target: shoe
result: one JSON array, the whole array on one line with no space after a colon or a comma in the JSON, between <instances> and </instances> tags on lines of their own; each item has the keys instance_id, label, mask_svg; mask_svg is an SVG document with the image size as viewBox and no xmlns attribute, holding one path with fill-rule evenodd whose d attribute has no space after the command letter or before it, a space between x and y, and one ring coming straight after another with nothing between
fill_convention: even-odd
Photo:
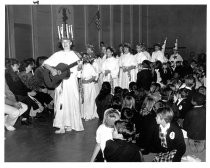
<instances>
[{"instance_id":1,"label":"shoe","mask_svg":"<svg viewBox=\"0 0 210 168\"><path fill-rule=\"evenodd\" d=\"M60 130L56 130L55 133L56 134L61 134L65 133L65 129L58 129Z\"/></svg>"},{"instance_id":2,"label":"shoe","mask_svg":"<svg viewBox=\"0 0 210 168\"><path fill-rule=\"evenodd\" d=\"M8 131L15 131L16 129L12 126L5 126Z\"/></svg>"},{"instance_id":3,"label":"shoe","mask_svg":"<svg viewBox=\"0 0 210 168\"><path fill-rule=\"evenodd\" d=\"M66 126L65 131L70 132L72 131L72 128L71 127L67 127Z\"/></svg>"}]
</instances>

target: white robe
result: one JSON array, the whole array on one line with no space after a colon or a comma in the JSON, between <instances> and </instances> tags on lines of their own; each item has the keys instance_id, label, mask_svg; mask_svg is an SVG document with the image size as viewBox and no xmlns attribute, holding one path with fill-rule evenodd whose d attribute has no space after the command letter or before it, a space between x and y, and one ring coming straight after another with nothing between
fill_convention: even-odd
<instances>
[{"instance_id":1,"label":"white robe","mask_svg":"<svg viewBox=\"0 0 210 168\"><path fill-rule=\"evenodd\" d=\"M73 130L80 131L84 130L81 118L80 107L80 101L78 84L78 80L77 75L78 75L77 66L74 67L69 70L72 72L70 77L67 79L63 80L63 81L55 90L55 97L54 108L55 116L53 124L54 127L62 128L67 126L72 128ZM45 60L43 64L47 64L51 66L55 66L59 64L60 63L70 64L80 59L78 57L73 51L66 52L62 51L58 51L46 60Z\"/></svg>"},{"instance_id":2,"label":"white robe","mask_svg":"<svg viewBox=\"0 0 210 168\"><path fill-rule=\"evenodd\" d=\"M93 61L95 62L92 63L92 65L97 75L96 80L99 81L94 83L94 85L96 90L97 96L99 94L101 87L102 83L102 79L100 79L101 69L101 65L100 60L97 59Z\"/></svg>"},{"instance_id":3,"label":"white robe","mask_svg":"<svg viewBox=\"0 0 210 168\"><path fill-rule=\"evenodd\" d=\"M83 88L84 96L84 102L82 108L82 117L85 119L90 120L96 118L98 118L97 109L95 101L96 95L97 97L96 89L94 83L95 82L91 82L91 83L82 84ZM82 69L81 79L88 80L92 78L93 76L97 76L97 74L94 69L92 65L88 63L83 65L83 71Z\"/></svg>"},{"instance_id":4,"label":"white robe","mask_svg":"<svg viewBox=\"0 0 210 168\"><path fill-rule=\"evenodd\" d=\"M149 60L148 57L149 56L145 54L148 54L144 52L139 52L141 53L138 53L135 55L138 66L136 70L136 73L138 73L138 71L142 69L142 66L141 65L144 60Z\"/></svg>"},{"instance_id":5,"label":"white robe","mask_svg":"<svg viewBox=\"0 0 210 168\"><path fill-rule=\"evenodd\" d=\"M171 62L174 67L176 67L176 62L179 61L183 62L183 59L180 54L176 53L177 54L172 54L170 57L169 61Z\"/></svg>"},{"instance_id":6,"label":"white robe","mask_svg":"<svg viewBox=\"0 0 210 168\"><path fill-rule=\"evenodd\" d=\"M106 81L111 82L112 89L114 89L114 87L119 86L118 76L119 72L119 60L117 58L111 57L109 58L108 58L104 61L102 65L103 81L104 82ZM105 72L106 70L110 70L112 72L110 73L109 74L105 76Z\"/></svg>"},{"instance_id":7,"label":"white robe","mask_svg":"<svg viewBox=\"0 0 210 168\"><path fill-rule=\"evenodd\" d=\"M130 72L131 76L131 77L128 76L128 72L123 72L123 69L122 68L125 67L136 66L137 68L137 61L135 57L135 56L130 53L126 54L125 54L120 57L119 62L119 66L121 67L120 73L120 77L119 82L120 87L129 89L129 83L132 82L136 82L137 75L136 68L131 70Z\"/></svg>"},{"instance_id":8,"label":"white robe","mask_svg":"<svg viewBox=\"0 0 210 168\"><path fill-rule=\"evenodd\" d=\"M163 52L159 50L160 51L154 51L152 54L151 62L155 62L158 61L163 62L161 63L167 62L167 58L165 57Z\"/></svg>"}]
</instances>

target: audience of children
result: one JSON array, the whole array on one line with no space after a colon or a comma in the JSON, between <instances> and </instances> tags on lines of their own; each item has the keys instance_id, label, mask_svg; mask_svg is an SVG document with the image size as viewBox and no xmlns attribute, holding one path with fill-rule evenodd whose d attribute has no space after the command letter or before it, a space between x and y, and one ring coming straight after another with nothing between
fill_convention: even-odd
<instances>
[{"instance_id":1,"label":"audience of children","mask_svg":"<svg viewBox=\"0 0 210 168\"><path fill-rule=\"evenodd\" d=\"M91 57L90 62L84 62L81 78L83 90L84 116L87 120L99 117L100 125L96 132L96 145L92 156L91 161L97 161L118 162L125 161L130 162L139 161L143 161L143 156L151 153L155 153L155 157L153 161L174 161L179 162L186 151L186 146L181 128L186 131L189 145L193 150L198 152L205 149L206 113L205 103L206 87L206 65L202 55L198 63L194 60L190 63L182 59L178 59L176 50L168 62L159 44L154 45L155 51L151 57L146 52L144 44L136 44L138 52L134 57L130 44L120 45L120 54L116 55L111 47L106 48L104 44L102 48L102 57L96 58L95 56ZM34 74L32 70L34 65L33 61L27 60L23 61L21 65L23 68L22 72L19 72L20 63L14 59L6 59L6 64L5 76L8 87L14 95L14 101L11 105L7 100L5 104L13 107L15 111L22 110L20 113L16 114L12 122L5 120L5 127L9 130L14 130L13 125L20 115L23 124L30 124L30 118L42 111L39 105L52 104L52 99L46 90L45 81L42 77L43 68L40 62ZM113 69L108 69L109 63L106 59L110 59L110 65L113 59L118 67L118 75L113 72L113 82L111 78L98 87L100 78L102 81L104 73L110 74ZM103 62L107 63L103 71L98 69L104 67ZM90 107L93 114L85 110ZM39 94L46 96L46 100L44 97L39 98ZM40 57L44 61L47 57ZM139 62L134 62L137 57ZM98 95L98 88L101 88ZM87 52L87 56L92 54Z\"/></svg>"}]
</instances>

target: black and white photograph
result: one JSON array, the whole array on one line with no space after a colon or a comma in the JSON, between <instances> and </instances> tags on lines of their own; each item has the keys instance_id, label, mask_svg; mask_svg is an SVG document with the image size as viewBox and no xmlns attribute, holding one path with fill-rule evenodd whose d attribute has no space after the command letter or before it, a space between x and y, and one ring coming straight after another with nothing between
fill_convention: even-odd
<instances>
[{"instance_id":1,"label":"black and white photograph","mask_svg":"<svg viewBox=\"0 0 210 168\"><path fill-rule=\"evenodd\" d=\"M1 19L2 27L6 27L1 37L3 42L1 66L2 74L2 106L4 110L4 119L2 116L2 139L3 167L10 163L25 163L23 167L32 162L41 163L92 163L96 167L103 163L107 166L112 163L133 162L138 167L145 162L155 166L153 162L208 162L206 157L207 118L206 109L208 105L206 101L207 56L207 2L178 4L166 2L161 4L142 2L124 1L115 3L101 2L88 3L88 1L80 2L63 1L47 2L43 0L21 2L8 0L1 4L5 16Z\"/></svg>"}]
</instances>

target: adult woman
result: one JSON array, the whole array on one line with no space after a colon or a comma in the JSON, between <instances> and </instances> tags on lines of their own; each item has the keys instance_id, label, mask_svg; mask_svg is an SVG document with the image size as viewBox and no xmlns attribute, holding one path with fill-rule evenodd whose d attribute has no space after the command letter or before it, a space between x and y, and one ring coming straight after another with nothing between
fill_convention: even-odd
<instances>
[{"instance_id":1,"label":"adult woman","mask_svg":"<svg viewBox=\"0 0 210 168\"><path fill-rule=\"evenodd\" d=\"M81 131L84 130L81 118L80 107L80 100L78 82L78 71L81 70L82 64L72 67L71 70L71 74L69 78L62 81L58 87L56 87L55 92L55 98L54 107L55 117L54 121L53 126L58 128L60 129L54 132L58 134L61 133L65 133L65 131L69 132L73 129L77 131ZM62 38L61 40L64 50L59 51L55 53L46 60L44 61L43 66L49 70L52 74L54 76L58 74L60 74L61 73L52 66L56 66L60 63L69 64L79 61L79 56L75 52L71 50L72 42L72 40L68 38Z\"/></svg>"}]
</instances>

